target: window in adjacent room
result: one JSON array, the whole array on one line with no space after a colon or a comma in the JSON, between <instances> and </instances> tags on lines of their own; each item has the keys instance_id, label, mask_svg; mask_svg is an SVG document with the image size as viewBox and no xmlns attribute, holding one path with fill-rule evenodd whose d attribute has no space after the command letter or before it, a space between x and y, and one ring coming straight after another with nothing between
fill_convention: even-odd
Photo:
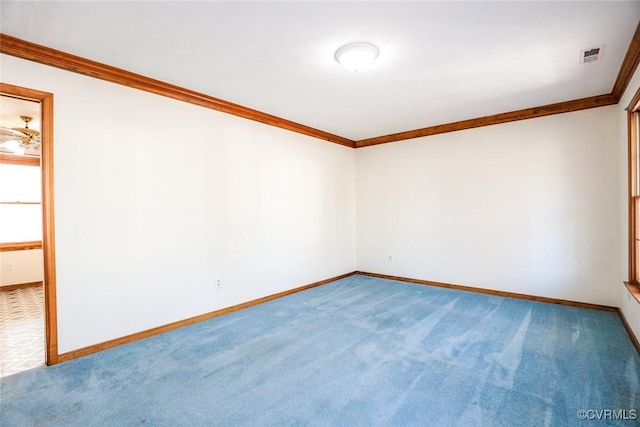
<instances>
[{"instance_id":1,"label":"window in adjacent room","mask_svg":"<svg viewBox=\"0 0 640 427\"><path fill-rule=\"evenodd\" d=\"M21 164L15 164L0 162L0 219L0 244L34 242L42 242L42 230L41 181L41 173L39 165Z\"/></svg>"}]
</instances>

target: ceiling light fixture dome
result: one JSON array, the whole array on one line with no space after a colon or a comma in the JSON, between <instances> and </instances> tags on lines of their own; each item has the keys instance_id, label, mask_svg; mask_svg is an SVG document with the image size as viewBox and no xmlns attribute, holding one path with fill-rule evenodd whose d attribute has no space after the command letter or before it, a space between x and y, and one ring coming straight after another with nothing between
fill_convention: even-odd
<instances>
[{"instance_id":1,"label":"ceiling light fixture dome","mask_svg":"<svg viewBox=\"0 0 640 427\"><path fill-rule=\"evenodd\" d=\"M336 61L349 71L356 72L361 71L371 66L377 57L379 52L377 47L371 43L361 42L357 42L353 43L347 44L338 49L335 54Z\"/></svg>"}]
</instances>

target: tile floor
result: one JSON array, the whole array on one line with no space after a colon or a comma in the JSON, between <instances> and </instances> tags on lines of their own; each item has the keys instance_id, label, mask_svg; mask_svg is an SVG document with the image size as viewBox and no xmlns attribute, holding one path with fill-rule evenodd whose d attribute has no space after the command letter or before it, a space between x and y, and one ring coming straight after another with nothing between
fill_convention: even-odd
<instances>
[{"instance_id":1,"label":"tile floor","mask_svg":"<svg viewBox=\"0 0 640 427\"><path fill-rule=\"evenodd\" d=\"M43 286L39 286L0 292L0 378L29 369L44 365L45 354L44 349L44 301Z\"/></svg>"}]
</instances>

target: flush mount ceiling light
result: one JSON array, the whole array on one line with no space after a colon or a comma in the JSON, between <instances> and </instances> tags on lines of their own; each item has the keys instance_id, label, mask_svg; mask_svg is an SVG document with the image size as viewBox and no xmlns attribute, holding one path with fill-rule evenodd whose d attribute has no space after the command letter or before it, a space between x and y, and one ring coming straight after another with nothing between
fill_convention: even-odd
<instances>
[{"instance_id":1,"label":"flush mount ceiling light","mask_svg":"<svg viewBox=\"0 0 640 427\"><path fill-rule=\"evenodd\" d=\"M372 44L363 42L357 42L345 45L341 47L336 51L335 56L336 60L345 68L350 71L355 72L361 71L372 65L378 55L378 48Z\"/></svg>"}]
</instances>

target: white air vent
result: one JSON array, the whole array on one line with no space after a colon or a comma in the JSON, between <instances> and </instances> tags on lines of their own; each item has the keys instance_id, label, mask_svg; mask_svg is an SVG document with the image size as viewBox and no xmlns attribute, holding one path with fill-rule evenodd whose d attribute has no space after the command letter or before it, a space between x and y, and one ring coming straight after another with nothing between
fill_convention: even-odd
<instances>
[{"instance_id":1,"label":"white air vent","mask_svg":"<svg viewBox=\"0 0 640 427\"><path fill-rule=\"evenodd\" d=\"M595 62L601 60L603 56L604 45L594 47L581 51L580 56L580 64L587 64Z\"/></svg>"}]
</instances>

